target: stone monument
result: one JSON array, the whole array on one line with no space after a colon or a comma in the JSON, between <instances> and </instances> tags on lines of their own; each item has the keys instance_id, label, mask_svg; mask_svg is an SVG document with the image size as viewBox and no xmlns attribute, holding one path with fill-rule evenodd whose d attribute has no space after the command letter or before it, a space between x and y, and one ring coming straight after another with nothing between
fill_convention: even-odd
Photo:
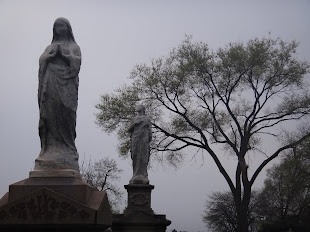
<instances>
[{"instance_id":1,"label":"stone monument","mask_svg":"<svg viewBox=\"0 0 310 232\"><path fill-rule=\"evenodd\" d=\"M149 184L147 169L148 164L150 155L150 142L152 138L151 126L151 122L149 117L145 113L145 108L142 104L137 107L137 116L133 120L128 130L130 134L131 142L131 146L130 146L132 162L133 170L133 176L129 183L132 184Z\"/></svg>"},{"instance_id":2,"label":"stone monument","mask_svg":"<svg viewBox=\"0 0 310 232\"><path fill-rule=\"evenodd\" d=\"M147 169L150 156L150 143L152 136L150 118L145 113L145 108L143 105L139 105L136 110L137 114L131 123L128 130L130 134L131 141L130 146L133 169L133 175L129 182L129 185L124 186L128 193L127 208L125 209L123 214L114 214L112 228L113 232L127 232L131 231L158 232L162 232L166 231L166 227L171 224L171 221L167 220L165 215L155 215L151 207L151 192L154 188L154 186L149 184Z\"/></svg>"},{"instance_id":3,"label":"stone monument","mask_svg":"<svg viewBox=\"0 0 310 232\"><path fill-rule=\"evenodd\" d=\"M16 183L9 186L9 192L0 199L0 232L7 231L80 231L101 231L112 226L112 215L106 192L98 191L82 181L79 170L77 149L75 145L76 131L76 116L78 96L79 74L81 62L81 51L74 38L71 26L68 20L64 18L57 18L54 24L52 42L44 51L39 60L39 76L38 99L40 116L39 121L39 134L41 142L41 152L35 162L34 171L30 172L29 178Z\"/></svg>"},{"instance_id":4,"label":"stone monument","mask_svg":"<svg viewBox=\"0 0 310 232\"><path fill-rule=\"evenodd\" d=\"M59 18L54 22L52 43L44 51L39 60L39 75L38 98L39 110L40 114L39 121L39 134L41 142L41 151L38 158L36 159L34 171L30 173L30 177L39 177L76 176L80 178L78 160L78 153L75 145L76 131L76 115L78 99L78 91L79 79L78 74L80 70L81 60L81 52L79 47L75 41L69 21L63 18Z\"/></svg>"}]
</instances>

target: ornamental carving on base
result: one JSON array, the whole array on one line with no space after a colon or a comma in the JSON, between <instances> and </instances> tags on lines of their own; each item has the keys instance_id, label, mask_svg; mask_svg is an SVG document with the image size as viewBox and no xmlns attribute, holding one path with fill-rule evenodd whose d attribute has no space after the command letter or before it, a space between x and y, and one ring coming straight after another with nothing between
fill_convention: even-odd
<instances>
[{"instance_id":1,"label":"ornamental carving on base","mask_svg":"<svg viewBox=\"0 0 310 232\"><path fill-rule=\"evenodd\" d=\"M91 216L89 213L84 210L80 210L72 204L65 201L58 201L54 198L50 196L45 193L42 193L31 198L24 202L20 202L12 206L7 210L0 210L0 220L4 220L10 218L15 218L19 219L26 220L30 218L35 219L43 219L58 218L64 219L70 217L76 217L81 219L85 219Z\"/></svg>"},{"instance_id":2,"label":"ornamental carving on base","mask_svg":"<svg viewBox=\"0 0 310 232\"><path fill-rule=\"evenodd\" d=\"M141 194L135 194L129 197L131 198L129 199L132 204L134 205L141 206L146 205L150 203L150 200L148 196Z\"/></svg>"}]
</instances>

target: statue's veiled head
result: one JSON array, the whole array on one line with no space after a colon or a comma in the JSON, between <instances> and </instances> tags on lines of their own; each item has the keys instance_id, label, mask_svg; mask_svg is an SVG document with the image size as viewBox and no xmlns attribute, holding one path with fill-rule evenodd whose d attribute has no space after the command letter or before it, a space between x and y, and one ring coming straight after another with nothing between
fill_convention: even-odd
<instances>
[{"instance_id":1,"label":"statue's veiled head","mask_svg":"<svg viewBox=\"0 0 310 232\"><path fill-rule=\"evenodd\" d=\"M143 105L138 105L136 109L136 112L138 112L138 114L145 114L145 106Z\"/></svg>"},{"instance_id":2,"label":"statue's veiled head","mask_svg":"<svg viewBox=\"0 0 310 232\"><path fill-rule=\"evenodd\" d=\"M53 27L53 38L52 43L60 40L60 38L64 38L64 36L67 40L75 42L74 36L72 30L71 24L70 23L66 18L60 17L55 20Z\"/></svg>"}]
</instances>

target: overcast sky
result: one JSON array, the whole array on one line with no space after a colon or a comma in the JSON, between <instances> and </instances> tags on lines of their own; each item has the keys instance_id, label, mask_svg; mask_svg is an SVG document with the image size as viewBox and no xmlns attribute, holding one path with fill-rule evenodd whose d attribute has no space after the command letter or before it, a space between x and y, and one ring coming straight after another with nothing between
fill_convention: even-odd
<instances>
[{"instance_id":1,"label":"overcast sky","mask_svg":"<svg viewBox=\"0 0 310 232\"><path fill-rule=\"evenodd\" d=\"M100 94L112 92L119 86L130 81L126 78L135 64L149 63L152 58L165 55L185 38L185 34L192 35L195 41L204 41L214 50L225 45L229 42L246 41L252 38L266 36L279 37L287 41L296 40L301 43L298 52L299 58L310 60L310 0L222 1L140 0L112 1L60 1L0 0L0 110L0 197L8 191L9 184L28 178L40 150L40 142L37 129L39 113L37 104L38 66L39 57L52 40L52 27L56 18L65 16L71 23L75 38L82 51L82 64L80 73L79 102L77 120L77 135L76 144L81 158L91 156L95 160L107 155L118 160L117 149L117 140L115 135L107 135L94 124L96 110L94 106L99 102ZM204 163L200 156L194 157L190 156L179 171L164 170L159 166L153 167L149 172L150 183L156 186L152 194L152 208L158 214L166 214L168 219L173 221L167 232L173 229L194 232L207 230L201 219L207 195L214 191L228 190L228 186L209 157L205 154ZM132 175L131 160L119 160L119 165L125 170L119 186L127 184ZM233 172L236 160L224 156L224 165ZM257 187L262 186L264 174L257 181ZM250 168L255 165L255 160L250 160Z\"/></svg>"}]
</instances>

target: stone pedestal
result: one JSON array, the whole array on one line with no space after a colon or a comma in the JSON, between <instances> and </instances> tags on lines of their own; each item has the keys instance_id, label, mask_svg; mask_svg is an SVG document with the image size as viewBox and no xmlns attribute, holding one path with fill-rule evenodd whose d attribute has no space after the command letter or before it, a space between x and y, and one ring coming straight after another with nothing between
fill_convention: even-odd
<instances>
[{"instance_id":1,"label":"stone pedestal","mask_svg":"<svg viewBox=\"0 0 310 232\"><path fill-rule=\"evenodd\" d=\"M127 190L128 194L127 208L125 210L123 214L113 214L113 219L112 228L113 232L132 232L136 231L151 232L162 232L166 231L166 227L171 224L171 221L167 220L165 215L155 215L151 207L151 192L155 186L151 185L129 184L131 185L125 185L125 189Z\"/></svg>"},{"instance_id":2,"label":"stone pedestal","mask_svg":"<svg viewBox=\"0 0 310 232\"><path fill-rule=\"evenodd\" d=\"M80 179L82 179L82 178L81 174L77 171L72 169L64 169L60 170L35 170L30 172L29 177L64 177L69 178L67 177L72 177Z\"/></svg>"},{"instance_id":3,"label":"stone pedestal","mask_svg":"<svg viewBox=\"0 0 310 232\"><path fill-rule=\"evenodd\" d=\"M9 186L9 192L0 199L0 232L9 231L58 231L103 231L107 228L111 227L112 221L112 215L106 192L99 191L93 188L79 179L71 177L32 177L16 183Z\"/></svg>"}]
</instances>

